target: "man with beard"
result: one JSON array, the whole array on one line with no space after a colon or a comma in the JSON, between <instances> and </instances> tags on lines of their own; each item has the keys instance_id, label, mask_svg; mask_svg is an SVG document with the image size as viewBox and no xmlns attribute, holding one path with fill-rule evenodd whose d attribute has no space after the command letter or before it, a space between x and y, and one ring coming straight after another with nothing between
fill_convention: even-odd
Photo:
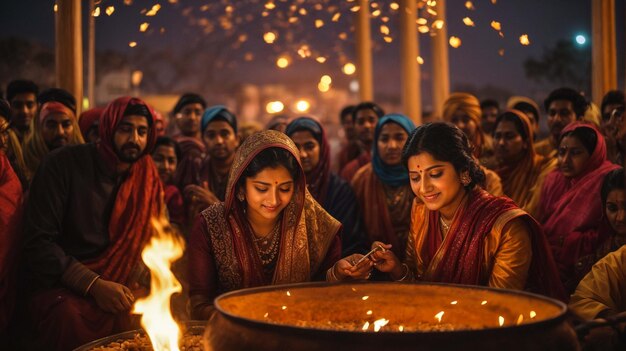
<instances>
[{"instance_id":1,"label":"man with beard","mask_svg":"<svg viewBox=\"0 0 626 351\"><path fill-rule=\"evenodd\" d=\"M357 138L362 150L361 154L341 169L340 176L347 181L350 182L359 169L371 161L371 155L374 138L375 127L379 119L385 114L382 108L373 102L362 102L353 109L352 114Z\"/></svg>"},{"instance_id":2,"label":"man with beard","mask_svg":"<svg viewBox=\"0 0 626 351\"><path fill-rule=\"evenodd\" d=\"M189 185L185 188L185 197L188 201L190 213L189 218L195 218L195 215L207 207L215 203L224 201L228 175L232 165L235 152L240 143L240 139L237 133L237 121L235 115L220 104L207 109L202 116L201 124L202 136L207 152L207 156L203 162L199 178L201 184Z\"/></svg>"},{"instance_id":3,"label":"man with beard","mask_svg":"<svg viewBox=\"0 0 626 351\"><path fill-rule=\"evenodd\" d=\"M31 133L27 138L24 144L24 159L27 167L31 175L35 174L40 163L46 155L58 148L68 145L75 145L84 143L76 117L74 112L64 104L55 101L51 101L43 104L37 118L31 121Z\"/></svg>"},{"instance_id":4,"label":"man with beard","mask_svg":"<svg viewBox=\"0 0 626 351\"><path fill-rule=\"evenodd\" d=\"M109 104L101 116L99 129L100 141L96 144L91 143L62 148L51 153L41 164L33 179L24 217L24 241L25 275L24 282L28 282L26 301L29 320L44 345L51 350L70 350L86 342L133 328L130 322L130 310L136 296L145 292L147 272L140 261L141 250L154 233L150 220L165 214L163 191L157 170L149 154L155 143L156 136L152 111L144 102L136 98L122 97Z\"/></svg>"},{"instance_id":5,"label":"man with beard","mask_svg":"<svg viewBox=\"0 0 626 351\"><path fill-rule=\"evenodd\" d=\"M182 153L174 179L174 184L182 191L187 185L200 183L198 177L202 163L206 151L202 141L202 137L200 129L200 122L202 114L206 107L206 102L200 95L192 93L186 93L181 96L174 108L172 112L172 117L180 133L173 138L179 145Z\"/></svg>"},{"instance_id":6,"label":"man with beard","mask_svg":"<svg viewBox=\"0 0 626 351\"><path fill-rule=\"evenodd\" d=\"M11 106L11 128L15 131L21 143L25 140L27 135L30 133L30 124L32 119L34 119L37 113L38 103L37 96L39 88L34 82L27 80L14 80L7 85L7 99Z\"/></svg>"},{"instance_id":7,"label":"man with beard","mask_svg":"<svg viewBox=\"0 0 626 351\"><path fill-rule=\"evenodd\" d=\"M575 121L582 120L585 112L589 104L582 95L576 91L570 88L562 87L551 92L544 102L544 107L548 115L547 123L550 130L550 137L536 144L535 149L537 153L545 157L552 158L556 158L559 138L562 130L569 124Z\"/></svg>"}]
</instances>

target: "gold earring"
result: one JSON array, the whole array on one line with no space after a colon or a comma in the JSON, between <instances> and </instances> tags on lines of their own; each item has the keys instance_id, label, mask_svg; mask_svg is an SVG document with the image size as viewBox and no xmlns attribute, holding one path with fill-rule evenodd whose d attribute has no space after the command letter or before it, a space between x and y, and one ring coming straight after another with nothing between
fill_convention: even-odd
<instances>
[{"instance_id":1,"label":"gold earring","mask_svg":"<svg viewBox=\"0 0 626 351\"><path fill-rule=\"evenodd\" d=\"M463 186L467 186L469 185L471 181L470 177L468 173L463 173L461 177L461 182Z\"/></svg>"},{"instance_id":2,"label":"gold earring","mask_svg":"<svg viewBox=\"0 0 626 351\"><path fill-rule=\"evenodd\" d=\"M241 202L243 202L245 200L245 196L244 196L243 192L239 192L237 195L237 199Z\"/></svg>"}]
</instances>

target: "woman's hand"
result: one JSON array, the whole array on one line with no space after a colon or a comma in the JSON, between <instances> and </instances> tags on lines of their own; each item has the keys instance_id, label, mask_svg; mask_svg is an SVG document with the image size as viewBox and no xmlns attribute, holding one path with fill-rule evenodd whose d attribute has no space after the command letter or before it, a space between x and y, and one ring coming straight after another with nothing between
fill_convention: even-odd
<instances>
[{"instance_id":1,"label":"woman's hand","mask_svg":"<svg viewBox=\"0 0 626 351\"><path fill-rule=\"evenodd\" d=\"M406 272L403 271L404 267L400 261L390 249L392 248L392 245L376 241L372 244L372 248L377 247L378 245L382 246L385 250L376 251L371 257L374 263L374 265L379 271L389 273L392 279L397 280L401 279Z\"/></svg>"},{"instance_id":2,"label":"woman's hand","mask_svg":"<svg viewBox=\"0 0 626 351\"><path fill-rule=\"evenodd\" d=\"M369 279L373 265L373 262L369 258L358 264L356 263L364 256L360 254L354 254L340 260L332 267L334 276L339 280L345 280L349 278L356 279Z\"/></svg>"}]
</instances>

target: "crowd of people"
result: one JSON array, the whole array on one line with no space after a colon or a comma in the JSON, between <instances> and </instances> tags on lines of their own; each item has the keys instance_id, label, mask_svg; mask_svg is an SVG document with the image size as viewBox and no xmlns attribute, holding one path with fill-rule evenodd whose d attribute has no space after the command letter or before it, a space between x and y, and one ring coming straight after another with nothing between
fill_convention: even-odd
<instances>
[{"instance_id":1,"label":"crowd of people","mask_svg":"<svg viewBox=\"0 0 626 351\"><path fill-rule=\"evenodd\" d=\"M529 291L566 302L580 320L611 317L626 311L626 249L626 191L623 168L626 140L623 123L625 100L622 91L607 92L598 110L574 89L562 88L550 92L542 106L527 97L513 96L502 110L495 100L480 101L470 93L452 93L444 104L440 120L417 126L405 115L385 112L377 103L365 102L343 108L338 118L344 130L342 148L334 159L324 124L312 116L276 117L264 128L239 122L235 113L223 105L209 106L200 94L183 94L166 119L139 98L119 97L103 108L95 108L77 115L76 101L69 92L57 88L40 91L32 81L16 80L7 85L6 100L0 100L0 336L21 349L43 345L52 350L69 350L93 340L137 327L137 319L130 311L135 300L149 293L149 272L141 260L141 250L155 232L150 219L167 217L172 227L185 238L187 248L180 272L186 304L175 315L207 320L213 312L213 299L221 293L256 286L314 281L364 280L468 284ZM546 140L537 138L544 110L550 132ZM367 259L360 260L373 246L382 248Z\"/></svg>"}]
</instances>

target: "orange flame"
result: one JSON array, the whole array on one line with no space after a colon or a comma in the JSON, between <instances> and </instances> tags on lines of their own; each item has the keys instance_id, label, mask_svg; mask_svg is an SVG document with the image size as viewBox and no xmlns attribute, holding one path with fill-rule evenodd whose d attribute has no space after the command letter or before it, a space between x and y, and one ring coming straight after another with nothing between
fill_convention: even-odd
<instances>
[{"instance_id":1,"label":"orange flame","mask_svg":"<svg viewBox=\"0 0 626 351\"><path fill-rule=\"evenodd\" d=\"M184 248L184 240L172 233L167 220L159 220L152 218L152 224L157 231L142 252L142 259L151 272L151 281L150 296L137 300L134 306L133 313L142 315L141 322L149 337L154 351L179 351L178 345L180 329L172 317L170 306L170 298L172 294L182 291L182 286L170 270L171 264L182 256Z\"/></svg>"}]
</instances>

